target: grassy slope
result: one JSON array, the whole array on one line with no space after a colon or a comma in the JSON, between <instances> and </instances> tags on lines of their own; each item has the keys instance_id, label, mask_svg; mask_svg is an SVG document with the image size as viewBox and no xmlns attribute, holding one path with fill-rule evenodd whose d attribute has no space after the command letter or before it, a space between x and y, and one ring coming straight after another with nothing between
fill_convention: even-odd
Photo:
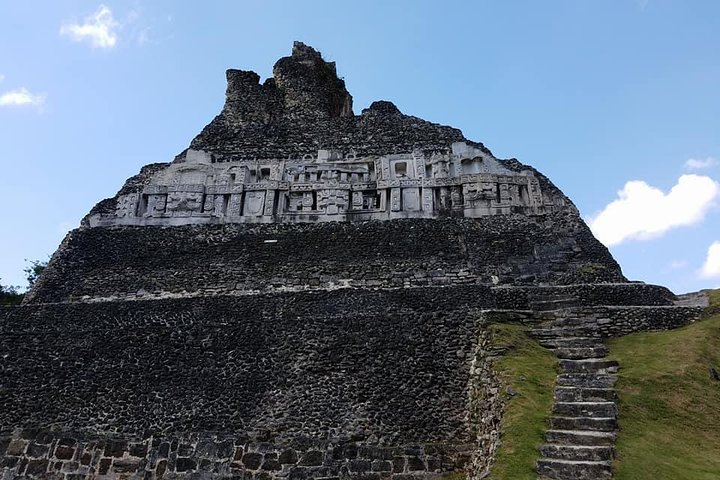
<instances>
[{"instance_id":1,"label":"grassy slope","mask_svg":"<svg viewBox=\"0 0 720 480\"><path fill-rule=\"evenodd\" d=\"M720 370L720 312L685 328L667 332L651 332L632 335L610 341L611 353L621 364L620 378L617 387L620 398L620 431L617 444L616 479L691 480L717 480L720 476L720 381L712 380L709 374L710 367ZM712 302L720 306L720 290L712 292Z\"/></svg>"},{"instance_id":2,"label":"grassy slope","mask_svg":"<svg viewBox=\"0 0 720 480\"><path fill-rule=\"evenodd\" d=\"M505 355L496 362L495 367L500 374L503 381L503 388L508 385L517 393L508 400L503 420L502 444L498 451L496 461L488 478L492 480L521 479L535 480L537 476L534 469L538 454L537 448L543 441L543 436L552 407L553 391L557 361L554 355L528 336L526 328L517 325L497 324L491 327L495 333L496 345L509 347Z\"/></svg>"}]
</instances>

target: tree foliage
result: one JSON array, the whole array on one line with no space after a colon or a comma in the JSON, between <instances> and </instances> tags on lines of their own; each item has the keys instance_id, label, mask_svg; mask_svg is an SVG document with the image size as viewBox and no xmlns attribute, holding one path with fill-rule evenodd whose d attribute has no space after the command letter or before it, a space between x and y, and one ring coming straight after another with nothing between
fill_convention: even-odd
<instances>
[{"instance_id":1,"label":"tree foliage","mask_svg":"<svg viewBox=\"0 0 720 480\"><path fill-rule=\"evenodd\" d=\"M28 285L28 289L32 288L36 281L47 266L48 261L33 260L35 261L30 261L30 265L23 270L25 272Z\"/></svg>"},{"instance_id":2,"label":"tree foliage","mask_svg":"<svg viewBox=\"0 0 720 480\"><path fill-rule=\"evenodd\" d=\"M2 284L2 280L0 278L0 305L14 305L19 304L23 300L24 294L19 291L19 287L15 286ZM35 283L46 267L48 262L49 261L32 260L34 261L29 261L29 265L24 270L28 284L28 289L32 288Z\"/></svg>"},{"instance_id":3,"label":"tree foliage","mask_svg":"<svg viewBox=\"0 0 720 480\"><path fill-rule=\"evenodd\" d=\"M0 278L0 305L12 305L19 304L22 300L24 295L17 292L17 287L13 286L6 286L2 284Z\"/></svg>"}]
</instances>

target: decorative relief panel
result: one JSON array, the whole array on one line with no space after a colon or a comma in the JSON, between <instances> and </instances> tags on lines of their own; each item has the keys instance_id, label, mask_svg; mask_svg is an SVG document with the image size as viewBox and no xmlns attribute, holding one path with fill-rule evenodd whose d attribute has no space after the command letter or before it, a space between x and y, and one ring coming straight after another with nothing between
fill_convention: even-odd
<instances>
[{"instance_id":1,"label":"decorative relief panel","mask_svg":"<svg viewBox=\"0 0 720 480\"><path fill-rule=\"evenodd\" d=\"M96 223L110 225L143 223L162 224L169 219L191 218L194 222L211 221L254 222L388 219L407 216L430 217L452 210L454 214L472 217L513 212L531 214L545 213L564 206L562 199L555 202L552 197L544 198L538 179L530 171L516 172L508 169L500 162L473 147L454 144L452 154L414 152L377 157L343 156L341 152L321 151L317 157L302 159L247 161L224 161L220 163L189 163L173 164L156 174L142 192L118 196L114 215L103 214ZM211 158L206 155L196 155L187 158ZM191 220L173 220L174 223Z\"/></svg>"},{"instance_id":2,"label":"decorative relief panel","mask_svg":"<svg viewBox=\"0 0 720 480\"><path fill-rule=\"evenodd\" d=\"M171 213L174 216L189 216L195 213L201 213L203 202L203 194L196 192L188 192L176 191L168 194L167 201L167 211Z\"/></svg>"},{"instance_id":3,"label":"decorative relief panel","mask_svg":"<svg viewBox=\"0 0 720 480\"><path fill-rule=\"evenodd\" d=\"M120 218L128 217L132 217L136 216L136 211L138 207L139 194L129 194L127 195L123 195L118 198L116 209L116 216Z\"/></svg>"},{"instance_id":4,"label":"decorative relief panel","mask_svg":"<svg viewBox=\"0 0 720 480\"><path fill-rule=\"evenodd\" d=\"M243 215L250 216L257 216L262 215L263 211L264 204L266 192L264 191L250 191L245 193L245 204L244 208Z\"/></svg>"}]
</instances>

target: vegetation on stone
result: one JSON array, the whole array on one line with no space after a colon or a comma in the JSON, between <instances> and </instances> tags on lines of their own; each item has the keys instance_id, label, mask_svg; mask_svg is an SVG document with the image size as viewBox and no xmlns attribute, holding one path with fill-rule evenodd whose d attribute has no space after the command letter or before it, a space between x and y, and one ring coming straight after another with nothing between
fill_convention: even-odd
<instances>
[{"instance_id":1,"label":"vegetation on stone","mask_svg":"<svg viewBox=\"0 0 720 480\"><path fill-rule=\"evenodd\" d=\"M503 354L494 364L502 381L506 403L502 424L501 444L488 480L503 480L507 479L528 480L536 480L535 463L538 456L538 447L543 441L543 434L546 429L551 410L557 360L553 354L539 345L537 341L530 336L527 328L519 325L497 324L491 326L497 348L504 350Z\"/></svg>"}]
</instances>

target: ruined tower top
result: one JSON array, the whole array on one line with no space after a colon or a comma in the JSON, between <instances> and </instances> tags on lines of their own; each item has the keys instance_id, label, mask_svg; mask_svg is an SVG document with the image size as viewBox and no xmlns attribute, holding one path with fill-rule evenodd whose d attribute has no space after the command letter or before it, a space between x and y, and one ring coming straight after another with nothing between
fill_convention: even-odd
<instances>
[{"instance_id":1,"label":"ruined tower top","mask_svg":"<svg viewBox=\"0 0 720 480\"><path fill-rule=\"evenodd\" d=\"M287 120L306 122L332 118L352 116L352 97L346 90L344 81L338 78L334 62L325 62L320 53L300 42L294 42L292 55L278 60L273 69L273 76L260 85L260 78L255 72L231 69L226 72L228 84L223 114L232 124L244 126L278 124Z\"/></svg>"}]
</instances>

